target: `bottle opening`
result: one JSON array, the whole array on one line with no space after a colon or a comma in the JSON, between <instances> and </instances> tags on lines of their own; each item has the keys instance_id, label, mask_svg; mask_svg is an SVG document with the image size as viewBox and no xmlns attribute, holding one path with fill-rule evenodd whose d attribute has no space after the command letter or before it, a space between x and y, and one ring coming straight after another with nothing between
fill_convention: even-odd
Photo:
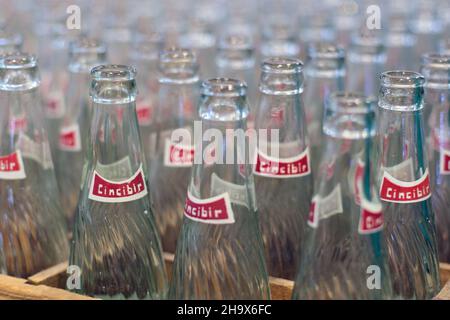
<instances>
[{"instance_id":1,"label":"bottle opening","mask_svg":"<svg viewBox=\"0 0 450 320\"><path fill-rule=\"evenodd\" d=\"M269 58L265 60L262 64L262 71L265 72L272 73L289 74L293 74L300 73L303 68L303 63L299 59L283 57L272 57L274 58Z\"/></svg>"},{"instance_id":2,"label":"bottle opening","mask_svg":"<svg viewBox=\"0 0 450 320\"><path fill-rule=\"evenodd\" d=\"M106 60L106 47L103 43L96 39L86 38L82 38L70 43L69 49L70 55L70 61L69 70L72 72L90 72L93 67L103 64Z\"/></svg>"},{"instance_id":3,"label":"bottle opening","mask_svg":"<svg viewBox=\"0 0 450 320\"><path fill-rule=\"evenodd\" d=\"M38 87L40 82L37 64L37 60L35 56L24 53L11 53L0 56L0 89L9 91L20 90L29 90Z\"/></svg>"},{"instance_id":4,"label":"bottle opening","mask_svg":"<svg viewBox=\"0 0 450 320\"><path fill-rule=\"evenodd\" d=\"M7 52L16 50L20 50L21 47L23 43L23 37L19 34L11 34L7 32L4 30L0 29L0 53L3 52Z\"/></svg>"},{"instance_id":5,"label":"bottle opening","mask_svg":"<svg viewBox=\"0 0 450 320\"><path fill-rule=\"evenodd\" d=\"M322 42L317 42L315 43L311 43L308 47L308 58L312 60L313 59L328 59L332 60L337 59L345 59L345 53L344 49L332 43Z\"/></svg>"},{"instance_id":6,"label":"bottle opening","mask_svg":"<svg viewBox=\"0 0 450 320\"><path fill-rule=\"evenodd\" d=\"M121 65L101 65L92 69L91 74L91 78L92 82L91 87L91 96L94 102L105 104L126 104L135 101L137 92L135 79L136 75L136 70L132 67Z\"/></svg>"},{"instance_id":7,"label":"bottle opening","mask_svg":"<svg viewBox=\"0 0 450 320\"><path fill-rule=\"evenodd\" d=\"M319 42L315 43L311 43L308 47L308 62L307 69L308 75L313 76L330 77L339 76L339 75L343 76L345 71L344 69L345 63L345 50L341 48L334 44L325 42ZM316 72L321 72L317 75Z\"/></svg>"},{"instance_id":8,"label":"bottle opening","mask_svg":"<svg viewBox=\"0 0 450 320\"><path fill-rule=\"evenodd\" d=\"M425 87L432 87L446 89L450 88L450 54L429 53L422 56L422 61L421 72L424 76L426 80Z\"/></svg>"},{"instance_id":9,"label":"bottle opening","mask_svg":"<svg viewBox=\"0 0 450 320\"><path fill-rule=\"evenodd\" d=\"M262 62L262 73L259 88L261 92L270 95L293 95L301 93L303 89L303 64L299 59L280 57L270 58Z\"/></svg>"},{"instance_id":10,"label":"bottle opening","mask_svg":"<svg viewBox=\"0 0 450 320\"><path fill-rule=\"evenodd\" d=\"M367 97L363 94L359 93L347 92L333 92L328 98L328 109L337 112L352 114L367 114L371 113L375 111L375 107L376 99L373 97Z\"/></svg>"},{"instance_id":11,"label":"bottle opening","mask_svg":"<svg viewBox=\"0 0 450 320\"><path fill-rule=\"evenodd\" d=\"M235 70L248 69L254 67L254 59L253 54L254 50L252 41L250 37L244 34L229 34L222 37L219 42L218 49L217 57L216 61L219 68L226 68L228 67Z\"/></svg>"},{"instance_id":12,"label":"bottle opening","mask_svg":"<svg viewBox=\"0 0 450 320\"><path fill-rule=\"evenodd\" d=\"M196 55L192 51L188 49L172 47L162 52L159 58L159 69L161 73L160 81L164 82L179 81L189 81L194 82L198 81L198 73L199 67Z\"/></svg>"},{"instance_id":13,"label":"bottle opening","mask_svg":"<svg viewBox=\"0 0 450 320\"><path fill-rule=\"evenodd\" d=\"M425 80L423 76L417 72L400 70L396 70L394 71L389 71L382 73L381 77L381 83L382 87L389 88L415 88L423 86Z\"/></svg>"},{"instance_id":14,"label":"bottle opening","mask_svg":"<svg viewBox=\"0 0 450 320\"><path fill-rule=\"evenodd\" d=\"M363 29L361 31L353 36L349 50L349 60L353 62L360 63L383 63L386 58L385 51L385 46L382 38L376 31Z\"/></svg>"},{"instance_id":15,"label":"bottle opening","mask_svg":"<svg viewBox=\"0 0 450 320\"><path fill-rule=\"evenodd\" d=\"M202 95L206 96L227 97L245 97L247 90L247 85L242 81L234 79L226 78L213 78L215 79L210 79L203 82L201 88Z\"/></svg>"}]
</instances>

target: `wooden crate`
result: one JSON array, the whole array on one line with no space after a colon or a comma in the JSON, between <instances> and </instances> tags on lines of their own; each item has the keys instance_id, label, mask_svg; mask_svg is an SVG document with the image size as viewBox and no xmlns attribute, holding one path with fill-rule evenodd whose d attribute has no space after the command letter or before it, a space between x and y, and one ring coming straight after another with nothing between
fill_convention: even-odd
<instances>
[{"instance_id":1,"label":"wooden crate","mask_svg":"<svg viewBox=\"0 0 450 320\"><path fill-rule=\"evenodd\" d=\"M35 300L48 299L78 300L82 299L89 300L95 300L92 298L72 293L61 288L65 288L67 276L66 272L68 264L65 262L38 273L26 279L21 279L0 275L0 299L31 299ZM293 281L271 277L270 280L270 287L273 300L286 300L290 299L294 284ZM441 275L441 280L444 286L441 292L437 295L435 299L440 300L450 300L450 264L441 263L440 267ZM173 254L164 254L168 275L171 275L171 271L174 257Z\"/></svg>"}]
</instances>

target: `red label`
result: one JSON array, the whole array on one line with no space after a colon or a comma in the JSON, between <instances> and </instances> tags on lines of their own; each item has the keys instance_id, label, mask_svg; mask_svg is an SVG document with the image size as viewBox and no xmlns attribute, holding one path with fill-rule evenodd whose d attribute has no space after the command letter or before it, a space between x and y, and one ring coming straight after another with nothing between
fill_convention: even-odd
<instances>
[{"instance_id":1,"label":"red label","mask_svg":"<svg viewBox=\"0 0 450 320\"><path fill-rule=\"evenodd\" d=\"M81 139L79 127L77 124L61 128L59 138L59 148L64 151L72 151L76 152L81 150Z\"/></svg>"},{"instance_id":2,"label":"red label","mask_svg":"<svg viewBox=\"0 0 450 320\"><path fill-rule=\"evenodd\" d=\"M389 202L400 203L413 203L422 201L428 199L431 195L431 190L430 186L429 173L427 168L424 175L419 179L415 181L409 182L402 181L395 178L386 171L384 173L380 190L380 198L385 201Z\"/></svg>"},{"instance_id":3,"label":"red label","mask_svg":"<svg viewBox=\"0 0 450 320\"><path fill-rule=\"evenodd\" d=\"M61 118L64 114L64 97L62 93L54 92L48 93L46 107L45 111L47 118Z\"/></svg>"},{"instance_id":4,"label":"red label","mask_svg":"<svg viewBox=\"0 0 450 320\"><path fill-rule=\"evenodd\" d=\"M165 147L164 162L165 166L170 167L188 167L192 166L194 159L194 146L187 146L172 142L170 139L166 139Z\"/></svg>"},{"instance_id":5,"label":"red label","mask_svg":"<svg viewBox=\"0 0 450 320\"><path fill-rule=\"evenodd\" d=\"M133 201L142 198L148 194L143 171L142 165L135 174L129 179L125 181L112 181L104 178L96 171L94 171L89 193L89 199L100 202L111 203L119 203Z\"/></svg>"},{"instance_id":6,"label":"red label","mask_svg":"<svg viewBox=\"0 0 450 320\"><path fill-rule=\"evenodd\" d=\"M254 172L256 175L276 178L289 178L300 177L311 174L310 165L309 148L306 148L304 152L299 155L295 157L282 159L271 157L262 153L258 149L256 163L254 168Z\"/></svg>"},{"instance_id":7,"label":"red label","mask_svg":"<svg viewBox=\"0 0 450 320\"><path fill-rule=\"evenodd\" d=\"M312 201L310 207L308 219L308 224L312 227L317 227L319 219L318 213L317 198L318 200L317 196L312 199Z\"/></svg>"},{"instance_id":8,"label":"red label","mask_svg":"<svg viewBox=\"0 0 450 320\"><path fill-rule=\"evenodd\" d=\"M26 131L27 127L27 120L24 115L20 117L12 117L12 118L9 123L10 130L15 133L17 133L21 131Z\"/></svg>"},{"instance_id":9,"label":"red label","mask_svg":"<svg viewBox=\"0 0 450 320\"><path fill-rule=\"evenodd\" d=\"M193 196L188 192L186 201L184 209L184 215L188 218L192 220L209 224L231 224L235 222L234 216L231 205L230 200L228 193L226 193L213 197L206 199L198 199Z\"/></svg>"},{"instance_id":10,"label":"red label","mask_svg":"<svg viewBox=\"0 0 450 320\"><path fill-rule=\"evenodd\" d=\"M151 124L152 112L153 110L150 104L143 102L142 103L138 103L137 106L136 110L138 121L141 126L149 125Z\"/></svg>"},{"instance_id":11,"label":"red label","mask_svg":"<svg viewBox=\"0 0 450 320\"><path fill-rule=\"evenodd\" d=\"M361 234L369 234L374 233L379 231L383 228L384 220L382 211L382 207L381 203L377 203L369 202L363 198L362 200L361 211L358 231Z\"/></svg>"},{"instance_id":12,"label":"red label","mask_svg":"<svg viewBox=\"0 0 450 320\"><path fill-rule=\"evenodd\" d=\"M450 151L442 149L441 148L440 155L440 174L445 175L449 175L450 173Z\"/></svg>"},{"instance_id":13,"label":"red label","mask_svg":"<svg viewBox=\"0 0 450 320\"><path fill-rule=\"evenodd\" d=\"M0 157L0 180L17 180L26 178L22 156L19 150L9 155Z\"/></svg>"}]
</instances>

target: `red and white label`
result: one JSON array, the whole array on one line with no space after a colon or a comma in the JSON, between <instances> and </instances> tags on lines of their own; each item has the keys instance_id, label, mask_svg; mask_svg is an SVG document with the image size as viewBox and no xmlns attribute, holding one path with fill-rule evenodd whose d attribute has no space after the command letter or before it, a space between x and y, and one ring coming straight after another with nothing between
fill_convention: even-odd
<instances>
[{"instance_id":1,"label":"red and white label","mask_svg":"<svg viewBox=\"0 0 450 320\"><path fill-rule=\"evenodd\" d=\"M164 161L164 165L168 167L189 167L193 165L194 159L194 146L187 145L183 145L179 143L174 142L170 139L166 139L165 144Z\"/></svg>"},{"instance_id":2,"label":"red and white label","mask_svg":"<svg viewBox=\"0 0 450 320\"><path fill-rule=\"evenodd\" d=\"M247 194L248 194L247 187L244 185L235 184L224 180L220 178L217 174L213 173L211 177L211 195L218 195L228 193L230 197L230 201L235 204L244 206L248 207L250 203ZM255 199L255 192L254 185L250 183L249 188L253 196L253 199Z\"/></svg>"},{"instance_id":3,"label":"red and white label","mask_svg":"<svg viewBox=\"0 0 450 320\"><path fill-rule=\"evenodd\" d=\"M22 156L20 150L19 150L9 155L0 157L0 180L16 180L25 179L26 177Z\"/></svg>"},{"instance_id":4,"label":"red and white label","mask_svg":"<svg viewBox=\"0 0 450 320\"><path fill-rule=\"evenodd\" d=\"M440 154L440 174L445 175L449 175L450 173L450 151L443 149L441 149Z\"/></svg>"},{"instance_id":5,"label":"red and white label","mask_svg":"<svg viewBox=\"0 0 450 320\"><path fill-rule=\"evenodd\" d=\"M60 150L65 151L76 152L81 151L81 138L79 126L78 124L73 124L73 125L62 127L59 134L59 146Z\"/></svg>"},{"instance_id":6,"label":"red and white label","mask_svg":"<svg viewBox=\"0 0 450 320\"><path fill-rule=\"evenodd\" d=\"M361 211L358 230L359 234L370 234L375 233L383 229L384 219L382 211L382 207L381 203L370 202L363 198L362 197L361 206Z\"/></svg>"},{"instance_id":7,"label":"red and white label","mask_svg":"<svg viewBox=\"0 0 450 320\"><path fill-rule=\"evenodd\" d=\"M209 224L231 224L235 222L234 214L232 210L229 194L225 193L217 196L206 199L199 199L195 197L188 191L187 197L184 210L184 215L191 220Z\"/></svg>"},{"instance_id":8,"label":"red and white label","mask_svg":"<svg viewBox=\"0 0 450 320\"><path fill-rule=\"evenodd\" d=\"M330 194L323 198L318 195L314 196L311 203L308 221L308 225L316 229L320 220L326 219L337 214L343 213L342 196L340 184L338 184L332 191Z\"/></svg>"},{"instance_id":9,"label":"red and white label","mask_svg":"<svg viewBox=\"0 0 450 320\"><path fill-rule=\"evenodd\" d=\"M409 182L402 181L395 178L385 170L380 189L380 198L385 201L389 202L400 203L413 203L423 201L427 199L431 196L431 192L429 175L428 168L424 175L419 179L415 181Z\"/></svg>"},{"instance_id":10,"label":"red and white label","mask_svg":"<svg viewBox=\"0 0 450 320\"><path fill-rule=\"evenodd\" d=\"M20 132L16 145L19 150L21 150L22 157L36 161L44 170L53 169L53 163L51 155L50 146L48 141L37 142L28 136Z\"/></svg>"},{"instance_id":11,"label":"red and white label","mask_svg":"<svg viewBox=\"0 0 450 320\"><path fill-rule=\"evenodd\" d=\"M254 168L254 174L256 175L275 178L292 178L305 176L311 173L310 163L309 148L306 148L304 152L297 156L289 158L279 158L271 157L263 153L259 149L257 152L257 157Z\"/></svg>"},{"instance_id":12,"label":"red and white label","mask_svg":"<svg viewBox=\"0 0 450 320\"><path fill-rule=\"evenodd\" d=\"M45 109L45 114L47 118L54 119L58 119L62 117L63 117L65 110L65 103L63 94L59 92L50 92L47 96L46 104Z\"/></svg>"},{"instance_id":13,"label":"red and white label","mask_svg":"<svg viewBox=\"0 0 450 320\"><path fill-rule=\"evenodd\" d=\"M89 192L89 199L100 202L109 203L120 203L134 201L142 198L148 194L147 187L142 166L141 166L135 174L130 178L124 181L112 181L104 178L96 171L94 171Z\"/></svg>"}]
</instances>

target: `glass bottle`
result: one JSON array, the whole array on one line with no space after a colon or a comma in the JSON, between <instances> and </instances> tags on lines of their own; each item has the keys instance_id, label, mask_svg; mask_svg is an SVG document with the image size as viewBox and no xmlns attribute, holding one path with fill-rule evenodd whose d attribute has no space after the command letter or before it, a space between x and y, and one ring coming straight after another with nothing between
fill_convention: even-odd
<instances>
[{"instance_id":1,"label":"glass bottle","mask_svg":"<svg viewBox=\"0 0 450 320\"><path fill-rule=\"evenodd\" d=\"M2 107L0 111L0 205L2 216L0 229L0 271L13 276L24 278L50 267L67 259L68 249L67 228L60 203L48 140L40 106L39 86L40 82L36 57L26 54L17 53L4 55L0 59L0 99Z\"/></svg>"},{"instance_id":2,"label":"glass bottle","mask_svg":"<svg viewBox=\"0 0 450 320\"><path fill-rule=\"evenodd\" d=\"M430 199L431 193L427 154L425 146L423 127L423 92L424 78L420 74L409 71L390 71L382 74L378 113L379 115L378 129L379 137L378 158L380 194L386 219L385 237L389 254L389 260L393 283L395 296L407 299L426 299L434 297L439 291L439 270L434 216Z\"/></svg>"},{"instance_id":3,"label":"glass bottle","mask_svg":"<svg viewBox=\"0 0 450 320\"><path fill-rule=\"evenodd\" d=\"M0 27L0 54L4 54L12 52L17 52L21 50L23 42L23 39L21 35L17 33L11 33L4 29Z\"/></svg>"},{"instance_id":4,"label":"glass bottle","mask_svg":"<svg viewBox=\"0 0 450 320\"><path fill-rule=\"evenodd\" d=\"M305 70L305 88L304 97L306 120L310 142L313 173L317 169L320 158L320 153L323 133L322 132L324 113L324 105L329 95L334 92L344 90L346 69L345 71L345 53L343 49L333 44L324 42L310 44L308 48L308 58Z\"/></svg>"},{"instance_id":5,"label":"glass bottle","mask_svg":"<svg viewBox=\"0 0 450 320\"><path fill-rule=\"evenodd\" d=\"M379 83L378 79L382 71L384 71L384 66L386 62L386 52L382 37L374 30L369 30L363 29L353 36L352 42L348 50L347 59L346 90L363 93L368 96L377 96L379 89Z\"/></svg>"},{"instance_id":6,"label":"glass bottle","mask_svg":"<svg viewBox=\"0 0 450 320\"><path fill-rule=\"evenodd\" d=\"M251 142L245 141L246 121L249 112L246 100L246 85L237 80L218 78L203 82L201 100L199 109L201 132L202 136L216 139L214 143L195 135L195 160L184 210L184 219L176 251L169 297L175 299L268 299L270 296L262 242L256 209L254 184L248 157Z\"/></svg>"},{"instance_id":7,"label":"glass bottle","mask_svg":"<svg viewBox=\"0 0 450 320\"><path fill-rule=\"evenodd\" d=\"M139 71L137 75L137 82L139 94L136 103L136 109L142 142L149 167L151 167L151 162L155 156L155 139L157 132L157 128L155 116L157 106L159 89L158 80L158 64L159 54L163 44L163 37L160 33L153 31L147 31L144 33L140 33L134 38L130 56L131 64L135 66Z\"/></svg>"},{"instance_id":8,"label":"glass bottle","mask_svg":"<svg viewBox=\"0 0 450 320\"><path fill-rule=\"evenodd\" d=\"M303 246L300 265L293 292L292 299L387 299L392 297L392 289L388 261L383 238L383 213L376 189L376 164L372 160L376 150L372 147L376 136L375 124L375 100L358 93L342 92L334 92L327 100L322 157L320 163L320 170L315 178L314 193L307 222L309 226Z\"/></svg>"},{"instance_id":9,"label":"glass bottle","mask_svg":"<svg viewBox=\"0 0 450 320\"><path fill-rule=\"evenodd\" d=\"M167 289L167 281L159 236L154 222L153 211L150 202L146 163L141 144L136 114L136 72L134 68L117 65L102 65L92 69L90 93L93 109L92 120L85 159L85 168L82 178L82 186L74 225L69 264L79 269L81 273L81 288L75 289L79 293L100 298L121 299L161 299L166 297Z\"/></svg>"},{"instance_id":10,"label":"glass bottle","mask_svg":"<svg viewBox=\"0 0 450 320\"><path fill-rule=\"evenodd\" d=\"M172 133L175 129L185 128L189 130L193 130L193 121L196 115L197 100L199 95L199 85L198 66L195 55L189 50L172 48L163 52L160 57L159 96L155 118L156 133L153 138L155 142L154 152L149 153L155 155L151 159L151 185L158 186L152 190L152 197L154 204L156 221L162 240L163 249L167 252L174 252L182 219L182 210L184 205L185 195L189 180L192 164L192 157L194 149L192 145L181 146L171 139Z\"/></svg>"},{"instance_id":11,"label":"glass bottle","mask_svg":"<svg viewBox=\"0 0 450 320\"><path fill-rule=\"evenodd\" d=\"M106 48L104 44L94 39L84 37L71 43L69 51L70 59L68 68L69 78L69 85L66 100L66 110L59 129L59 137L56 167L58 180L61 193L61 203L66 212L66 216L71 227L77 205L80 192L81 178L84 162L84 155L87 149L89 135L88 131L91 123L92 106L89 97L89 92L90 72L93 67L106 63Z\"/></svg>"},{"instance_id":12,"label":"glass bottle","mask_svg":"<svg viewBox=\"0 0 450 320\"><path fill-rule=\"evenodd\" d=\"M432 54L423 55L421 72L425 78L424 113L429 115L425 117L426 128L427 144L429 148L431 187L433 191L431 201L436 218L436 225L438 233L438 245L440 261L450 263L450 212L448 208L450 208L450 93L450 55Z\"/></svg>"},{"instance_id":13,"label":"glass bottle","mask_svg":"<svg viewBox=\"0 0 450 320\"><path fill-rule=\"evenodd\" d=\"M387 70L400 69L408 70L414 68L412 52L415 46L416 40L409 27L407 18L401 15L391 17L389 24L389 29L386 35L386 63L384 68Z\"/></svg>"},{"instance_id":14,"label":"glass bottle","mask_svg":"<svg viewBox=\"0 0 450 320\"><path fill-rule=\"evenodd\" d=\"M304 116L302 97L303 85L303 65L299 59L279 58L272 58L264 61L262 65L262 75L260 85L260 96L255 128L259 132L267 129L267 138L260 134L257 158L254 169L257 202L261 223L262 235L265 247L266 261L269 273L272 276L293 280L298 269L300 249L303 240L312 192L312 181L310 155Z\"/></svg>"}]
</instances>

